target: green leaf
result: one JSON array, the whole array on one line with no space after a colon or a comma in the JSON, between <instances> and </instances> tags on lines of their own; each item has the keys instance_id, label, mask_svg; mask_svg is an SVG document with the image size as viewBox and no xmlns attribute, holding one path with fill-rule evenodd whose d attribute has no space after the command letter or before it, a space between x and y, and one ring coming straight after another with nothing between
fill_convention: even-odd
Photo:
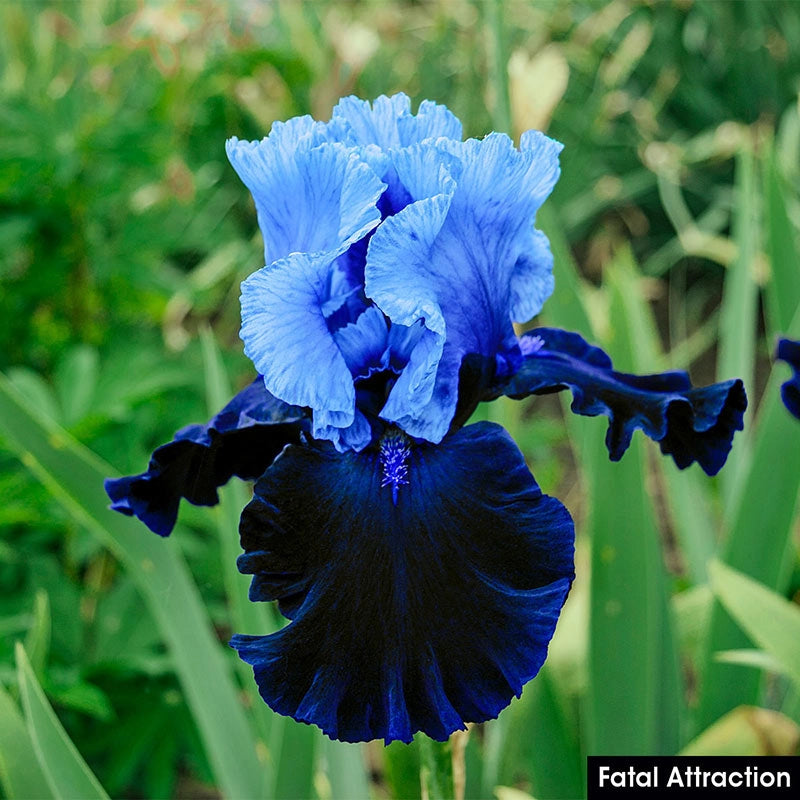
<instances>
[{"instance_id":1,"label":"green leaf","mask_svg":"<svg viewBox=\"0 0 800 800\"><path fill-rule=\"evenodd\" d=\"M278 627L272 607L267 604L251 602L248 598L250 578L237 570L236 561L241 552L238 531L239 520L242 510L250 498L250 493L240 481L236 480L219 489L220 502L214 510L220 553L220 566L234 630L242 633L264 635L274 632ZM260 697L251 666L236 657L236 666L249 697L259 738L258 751L263 763L264 786L276 788L275 765L271 757L275 751L280 751L284 726L275 724L276 716ZM204 367L207 405L209 417L219 412L234 394L218 347L211 329L204 328L200 335ZM311 761L303 765L295 763L293 769L311 772Z\"/></svg>"},{"instance_id":2,"label":"green leaf","mask_svg":"<svg viewBox=\"0 0 800 800\"><path fill-rule=\"evenodd\" d=\"M31 413L25 401L4 376L0 373L0 430L17 452L24 465L36 475L79 523L83 525L124 563L150 609L174 660L175 668L204 743L207 754L223 793L230 797L260 797L263 781L263 768L257 756L251 730L220 646L212 632L206 611L177 547L152 535L137 521L109 511L102 481L115 471L48 419Z\"/></svg>"},{"instance_id":3,"label":"green leaf","mask_svg":"<svg viewBox=\"0 0 800 800\"><path fill-rule=\"evenodd\" d=\"M788 216L784 185L778 166L774 148L770 148L764 167L764 220L766 231L766 244L771 270L770 279L766 287L766 304L768 329L773 339L782 332L788 330L800 301L800 255L797 247L794 228Z\"/></svg>"},{"instance_id":4,"label":"green leaf","mask_svg":"<svg viewBox=\"0 0 800 800\"><path fill-rule=\"evenodd\" d=\"M237 657L236 662L242 682L250 696L254 720L258 733L257 751L263 766L264 791L267 796L285 798L303 798L311 794L314 762L322 738L316 729L279 716L264 703L258 692L251 667ZM251 602L248 598L250 577L239 573L235 562L241 551L238 533L238 525L242 510L250 498L250 493L240 481L232 481L219 489L220 502L215 510L220 550L221 567L234 630L242 633L266 635L276 631L280 626L277 620L274 605ZM201 330L201 342L205 372L206 396L210 416L218 412L232 397L233 393L218 346L210 329ZM348 775L353 761L349 754L346 759L334 776ZM334 792L334 797L347 795Z\"/></svg>"},{"instance_id":5,"label":"green leaf","mask_svg":"<svg viewBox=\"0 0 800 800\"><path fill-rule=\"evenodd\" d=\"M408 800L417 800L421 797L420 770L419 736L408 745L398 741L393 742L384 749L385 777L392 797Z\"/></svg>"},{"instance_id":6,"label":"green leaf","mask_svg":"<svg viewBox=\"0 0 800 800\"><path fill-rule=\"evenodd\" d=\"M452 746L450 741L444 742L437 742L421 733L418 738L421 759L420 774L423 796L430 800L451 800L454 796L452 753Z\"/></svg>"},{"instance_id":7,"label":"green leaf","mask_svg":"<svg viewBox=\"0 0 800 800\"><path fill-rule=\"evenodd\" d=\"M715 660L723 663L736 664L748 666L768 672L772 672L790 677L782 664L775 659L771 654L763 650L753 649L740 649L738 650L719 651L715 656Z\"/></svg>"},{"instance_id":8,"label":"green leaf","mask_svg":"<svg viewBox=\"0 0 800 800\"><path fill-rule=\"evenodd\" d=\"M322 750L327 767L327 775L331 790L331 796L334 800L338 798L348 798L348 800L369 800L370 796L369 785L365 769L364 752L361 744L349 744L324 738Z\"/></svg>"},{"instance_id":9,"label":"green leaf","mask_svg":"<svg viewBox=\"0 0 800 800\"><path fill-rule=\"evenodd\" d=\"M49 653L51 633L51 620L48 595L46 591L40 589L35 593L32 624L25 639L25 648L29 656L32 667L36 675L41 679Z\"/></svg>"},{"instance_id":10,"label":"green leaf","mask_svg":"<svg viewBox=\"0 0 800 800\"><path fill-rule=\"evenodd\" d=\"M741 706L728 713L707 729L685 747L679 754L685 756L757 756L796 755L797 747L800 740L800 728L791 720L780 712L749 706Z\"/></svg>"},{"instance_id":11,"label":"green leaf","mask_svg":"<svg viewBox=\"0 0 800 800\"><path fill-rule=\"evenodd\" d=\"M759 214L754 157L749 148L743 147L738 154L736 164L735 202L732 225L737 254L726 275L720 315L719 354L717 369L718 380L741 378L747 387L753 387L758 307L758 286L755 279L755 265L759 244ZM735 437L732 452L720 477L725 502L730 503L741 484L749 459L749 435ZM745 417L746 431L752 419L752 407Z\"/></svg>"},{"instance_id":12,"label":"green leaf","mask_svg":"<svg viewBox=\"0 0 800 800\"><path fill-rule=\"evenodd\" d=\"M753 434L754 444L752 456L736 498L729 510L729 530L720 552L721 560L770 588L783 591L789 579L792 524L795 518L800 480L800 449L797 445L797 421L786 412L779 395L780 368L775 368L769 378ZM759 675L749 668L716 662L714 656L717 651L737 649L747 646L747 639L720 604L715 602L712 612L708 637L705 643L701 666L701 688L697 722L702 727L707 727L725 713L742 704L753 705L758 701ZM800 337L800 312L788 331Z\"/></svg>"},{"instance_id":13,"label":"green leaf","mask_svg":"<svg viewBox=\"0 0 800 800\"><path fill-rule=\"evenodd\" d=\"M83 345L78 345L67 352L59 364L55 376L55 383L59 398L65 425L70 426L79 421L90 411L96 388L99 370L98 355L96 349Z\"/></svg>"},{"instance_id":14,"label":"green leaf","mask_svg":"<svg viewBox=\"0 0 800 800\"><path fill-rule=\"evenodd\" d=\"M756 581L718 561L713 561L709 568L712 588L721 603L752 640L773 657L781 665L784 672L800 687L800 608Z\"/></svg>"},{"instance_id":15,"label":"green leaf","mask_svg":"<svg viewBox=\"0 0 800 800\"><path fill-rule=\"evenodd\" d=\"M595 448L589 469L593 475L591 501L592 562L590 592L589 695L589 752L607 754L665 754L677 751L683 703L660 541L645 480L644 443L639 435L619 463L610 463L605 449ZM609 281L614 337L606 344L617 369L630 371L636 366L637 350L647 335L641 328L645 315L632 312L632 298L641 297L632 260L625 252L606 271Z\"/></svg>"},{"instance_id":16,"label":"green leaf","mask_svg":"<svg viewBox=\"0 0 800 800\"><path fill-rule=\"evenodd\" d=\"M0 784L5 795L11 800L24 800L28 798L52 798L53 794L41 768L23 718L17 706L7 692L0 685Z\"/></svg>"},{"instance_id":17,"label":"green leaf","mask_svg":"<svg viewBox=\"0 0 800 800\"><path fill-rule=\"evenodd\" d=\"M506 785L518 782L522 778L531 785L533 793L538 800L581 797L585 792L583 774L583 759L579 748L574 726L565 713L549 661L534 679L525 686L522 697L505 712L511 719L504 741L499 782Z\"/></svg>"},{"instance_id":18,"label":"green leaf","mask_svg":"<svg viewBox=\"0 0 800 800\"><path fill-rule=\"evenodd\" d=\"M296 722L292 718L276 716L273 725L273 732L269 754L275 765L275 778L274 789L271 796L284 800L306 800L314 794L313 787L314 771L312 767L317 753L322 746L323 736L320 730L313 726Z\"/></svg>"},{"instance_id":19,"label":"green leaf","mask_svg":"<svg viewBox=\"0 0 800 800\"><path fill-rule=\"evenodd\" d=\"M46 779L54 796L58 798L74 798L78 800L88 800L92 798L107 798L106 794L94 775L88 767L67 735L49 704L35 676L23 646L18 642L16 652L19 687L29 733Z\"/></svg>"}]
</instances>

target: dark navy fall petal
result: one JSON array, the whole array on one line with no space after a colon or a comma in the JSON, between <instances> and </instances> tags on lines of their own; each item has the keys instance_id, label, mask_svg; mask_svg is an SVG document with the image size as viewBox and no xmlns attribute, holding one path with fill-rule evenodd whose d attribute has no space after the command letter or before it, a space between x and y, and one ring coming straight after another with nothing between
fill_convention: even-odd
<instances>
[{"instance_id":1,"label":"dark navy fall petal","mask_svg":"<svg viewBox=\"0 0 800 800\"><path fill-rule=\"evenodd\" d=\"M129 516L136 516L154 532L162 536L168 536L174 527L181 497L196 505L215 505L218 501L217 489L233 476L253 480L260 476L286 443L297 441L306 417L301 409L287 405L267 392L261 376L239 393L206 425L190 425L177 432L173 441L155 449L145 474L105 480L105 489L112 502L111 508Z\"/></svg>"},{"instance_id":2,"label":"dark navy fall petal","mask_svg":"<svg viewBox=\"0 0 800 800\"><path fill-rule=\"evenodd\" d=\"M350 742L381 738L408 742L418 730L442 741L466 722L493 719L540 669L573 577L573 524L562 503L541 493L515 444L502 427L482 422L454 432L437 446L416 443L393 428L376 448L340 454L329 443L288 446L257 483L254 498L242 514L240 571L254 575L251 600L276 600L292 623L272 636L234 636L231 644L253 669L262 697L275 711L318 726L330 737Z\"/></svg>"},{"instance_id":3,"label":"dark navy fall petal","mask_svg":"<svg viewBox=\"0 0 800 800\"><path fill-rule=\"evenodd\" d=\"M490 390L490 398L503 394L517 398L533 394L543 394L569 388L573 393L572 412L589 416L604 415L610 418L606 441L611 460L618 461L629 446L634 430L639 429L658 442L663 453L671 455L680 469L697 461L707 474L714 475L721 469L731 448L734 432L743 428L743 417L747 404L745 391L741 380L731 380L705 387L693 388L687 373L679 371L643 376L614 372L610 358L599 348L590 345L577 334L554 329L540 328L531 331L520 339L520 349L524 357L521 366L511 378Z\"/></svg>"},{"instance_id":4,"label":"dark navy fall petal","mask_svg":"<svg viewBox=\"0 0 800 800\"><path fill-rule=\"evenodd\" d=\"M775 358L784 361L792 367L794 373L792 378L783 383L781 387L781 394L783 402L792 415L800 419L800 342L787 339L780 339L777 346Z\"/></svg>"}]
</instances>

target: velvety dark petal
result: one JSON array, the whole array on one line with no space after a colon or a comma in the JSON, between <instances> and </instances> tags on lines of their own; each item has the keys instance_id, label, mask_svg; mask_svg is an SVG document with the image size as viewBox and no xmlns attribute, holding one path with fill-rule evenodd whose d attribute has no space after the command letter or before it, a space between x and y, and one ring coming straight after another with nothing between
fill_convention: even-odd
<instances>
[{"instance_id":1,"label":"velvety dark petal","mask_svg":"<svg viewBox=\"0 0 800 800\"><path fill-rule=\"evenodd\" d=\"M672 455L678 467L684 468L697 461L707 474L714 475L721 469L731 448L734 432L743 428L743 417L747 404L745 391L741 380L731 380L699 388L693 387L687 373L679 371L653 375L637 376L614 371L609 357L599 348L591 346L577 334L554 329L538 328L520 338L520 348L525 358L514 376L489 392L489 397L504 394L517 398L567 389L573 392L572 412L589 416L604 415L610 418L605 442L612 460L619 460L629 445L634 430L639 429L658 442L663 453Z\"/></svg>"},{"instance_id":2,"label":"velvety dark petal","mask_svg":"<svg viewBox=\"0 0 800 800\"><path fill-rule=\"evenodd\" d=\"M272 636L236 635L230 643L253 669L262 697L274 710L320 727L328 736L346 741L410 739L419 730L441 741L466 722L494 718L539 670L573 577L573 525L567 510L555 499L542 495L515 444L501 427L483 422L460 429L438 445L416 444L395 429L384 435L379 447L339 454L329 444L289 446L256 484L255 497L242 514L240 571L253 574L251 600L278 600L281 609L293 622Z\"/></svg>"},{"instance_id":3,"label":"velvety dark petal","mask_svg":"<svg viewBox=\"0 0 800 800\"><path fill-rule=\"evenodd\" d=\"M217 489L234 475L251 481L261 475L286 443L298 441L304 418L302 410L279 401L267 392L260 375L252 384L238 394L207 425L190 425L178 431L173 441L158 448L153 454L146 472L139 475L105 480L105 488L112 501L111 508L124 514L137 517L154 532L162 536L168 536L174 527L181 497L196 505L215 505L218 501Z\"/></svg>"},{"instance_id":4,"label":"velvety dark petal","mask_svg":"<svg viewBox=\"0 0 800 800\"><path fill-rule=\"evenodd\" d=\"M775 358L784 361L791 366L794 372L793 377L782 384L781 389L782 399L787 409L800 420L800 342L787 339L780 339L777 346Z\"/></svg>"}]
</instances>

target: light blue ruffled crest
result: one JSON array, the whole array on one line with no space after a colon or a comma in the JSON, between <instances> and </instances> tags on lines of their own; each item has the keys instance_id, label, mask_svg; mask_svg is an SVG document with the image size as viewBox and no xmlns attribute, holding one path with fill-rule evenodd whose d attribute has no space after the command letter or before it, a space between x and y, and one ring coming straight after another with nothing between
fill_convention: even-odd
<instances>
[{"instance_id":1,"label":"light blue ruffled crest","mask_svg":"<svg viewBox=\"0 0 800 800\"><path fill-rule=\"evenodd\" d=\"M512 321L525 321L537 313L552 290L552 258L544 236L534 229L535 214L559 177L558 156L562 145L533 132L523 137L521 150L517 151L507 136L496 134L462 143L441 139L406 150L395 161L399 177L414 201L383 222L370 241L366 267L366 292L392 320L409 325L420 319L429 334L421 339L405 371L393 389L381 416L414 435L437 443L445 434L455 413L460 363L470 352L490 357L515 345Z\"/></svg>"},{"instance_id":2,"label":"light blue ruffled crest","mask_svg":"<svg viewBox=\"0 0 800 800\"><path fill-rule=\"evenodd\" d=\"M315 435L333 440L339 448L367 446L373 433L357 405L356 383L382 371L391 371L382 408L369 410L413 436L437 442L445 435L456 411L461 360L469 353L492 357L516 346L512 323L533 317L552 290L552 260L546 238L534 228L535 214L557 180L559 144L536 131L523 135L519 151L504 134L462 142L460 121L445 107L426 101L412 115L409 98L400 94L367 102L351 97L339 101L328 124L304 116L276 125L262 142L228 142L229 159L253 194L265 243L266 267L245 281L241 290L245 351L263 375L268 390L288 403L313 409ZM413 337L392 334L392 328L414 331Z\"/></svg>"}]
</instances>

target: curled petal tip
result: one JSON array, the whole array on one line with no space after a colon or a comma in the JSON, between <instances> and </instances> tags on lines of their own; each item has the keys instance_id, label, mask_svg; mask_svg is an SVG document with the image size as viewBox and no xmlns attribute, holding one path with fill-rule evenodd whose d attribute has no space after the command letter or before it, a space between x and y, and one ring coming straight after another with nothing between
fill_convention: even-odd
<instances>
[{"instance_id":1,"label":"curled petal tip","mask_svg":"<svg viewBox=\"0 0 800 800\"><path fill-rule=\"evenodd\" d=\"M591 416L604 415L610 419L605 441L612 461L618 461L629 447L634 430L639 429L659 444L663 453L671 455L679 468L685 468L696 461L708 475L715 475L726 462L735 432L743 429L743 417L748 404L742 380L731 380L704 387L693 387L687 373L680 371L641 376L616 372L609 357L599 348L589 344L577 334L556 329L538 328L522 336L520 348L525 357L516 373L489 392L492 397L503 393L516 398L570 388L573 395L571 410L575 413Z\"/></svg>"},{"instance_id":2,"label":"curled petal tip","mask_svg":"<svg viewBox=\"0 0 800 800\"><path fill-rule=\"evenodd\" d=\"M260 377L239 393L207 425L191 425L179 431L173 440L154 451L146 472L137 475L105 480L105 489L112 502L109 508L129 516L137 516L152 532L168 537L174 527L181 497L196 505L215 505L218 501L217 489L235 475L245 479L255 479L261 474L286 443L297 440L305 418L301 409L286 405L269 394Z\"/></svg>"}]
</instances>

